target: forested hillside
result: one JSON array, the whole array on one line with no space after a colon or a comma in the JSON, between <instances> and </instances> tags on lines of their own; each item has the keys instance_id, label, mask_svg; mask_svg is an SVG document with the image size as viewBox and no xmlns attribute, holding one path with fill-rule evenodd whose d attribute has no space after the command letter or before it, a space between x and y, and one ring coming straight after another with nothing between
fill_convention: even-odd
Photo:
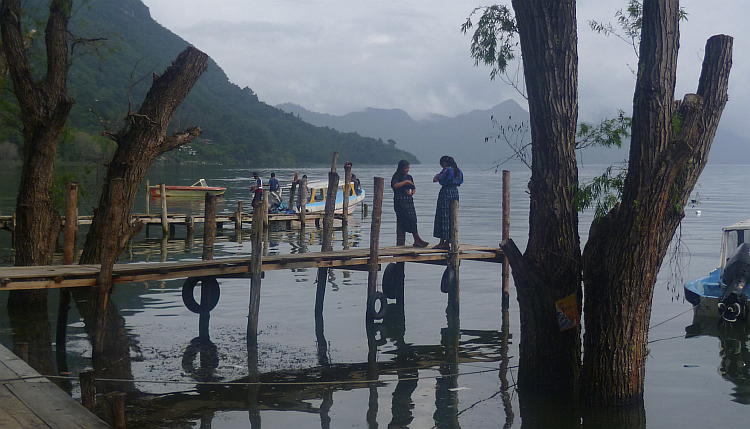
<instances>
[{"instance_id":1,"label":"forested hillside","mask_svg":"<svg viewBox=\"0 0 750 429\"><path fill-rule=\"evenodd\" d=\"M173 129L183 129L193 125L200 126L204 134L183 150L164 155L165 162L216 162L247 165L272 165L329 164L333 150L340 152L340 158L361 164L395 164L401 159L418 162L414 156L382 141L311 125L290 114L263 103L250 88L242 88L230 82L224 72L213 60L209 58L209 67L180 107L171 125ZM74 37L89 39L106 38L106 42L96 50L91 44L76 46L69 76L69 93L76 101L69 123L72 130L60 147L62 157L71 160L87 154L86 145L102 144L95 138L104 132L117 130L128 109L135 111L150 87L153 73L159 74L190 44L154 21L145 5L138 0L89 0L77 5L71 21L71 31ZM31 15L43 16L48 2L41 0L29 0L27 9ZM31 42L31 50L43 48L43 37L38 30ZM3 139L18 144L18 137L6 128L1 135ZM37 29L43 29L43 25L36 24Z\"/></svg>"}]
</instances>

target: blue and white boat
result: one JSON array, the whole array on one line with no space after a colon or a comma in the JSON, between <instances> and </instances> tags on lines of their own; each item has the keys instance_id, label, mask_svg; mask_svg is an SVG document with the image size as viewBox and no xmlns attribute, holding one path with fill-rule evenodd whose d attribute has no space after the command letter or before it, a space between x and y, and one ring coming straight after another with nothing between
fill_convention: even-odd
<instances>
[{"instance_id":1,"label":"blue and white boat","mask_svg":"<svg viewBox=\"0 0 750 429\"><path fill-rule=\"evenodd\" d=\"M306 202L306 213L324 212L327 198L328 180L319 180L317 181L311 181L307 183L308 193L308 198ZM360 188L356 188L353 182L350 182L347 191L349 192L348 209L349 214L353 213L357 204L361 202L365 199L365 191ZM334 213L339 214L343 213L343 195L344 181L341 180L337 188ZM300 207L296 207L294 211L298 212Z\"/></svg>"},{"instance_id":2,"label":"blue and white boat","mask_svg":"<svg viewBox=\"0 0 750 429\"><path fill-rule=\"evenodd\" d=\"M734 322L747 319L750 308L750 288L746 287L750 277L750 218L723 228L719 266L707 276L686 282L684 287L686 299L693 305L697 316L720 317L729 322Z\"/></svg>"}]
</instances>

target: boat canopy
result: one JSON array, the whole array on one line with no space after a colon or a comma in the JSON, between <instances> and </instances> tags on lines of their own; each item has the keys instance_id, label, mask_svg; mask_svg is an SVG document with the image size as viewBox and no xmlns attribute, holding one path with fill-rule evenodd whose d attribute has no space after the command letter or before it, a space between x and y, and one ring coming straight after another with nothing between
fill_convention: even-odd
<instances>
[{"instance_id":1,"label":"boat canopy","mask_svg":"<svg viewBox=\"0 0 750 429\"><path fill-rule=\"evenodd\" d=\"M204 179L200 179L200 180L192 185L190 186L196 187L200 186L201 187L209 187Z\"/></svg>"},{"instance_id":2,"label":"boat canopy","mask_svg":"<svg viewBox=\"0 0 750 429\"><path fill-rule=\"evenodd\" d=\"M750 219L747 219L724 228L723 230L719 266L723 274L723 272L727 261L732 255L738 247L744 243L750 243Z\"/></svg>"}]
</instances>

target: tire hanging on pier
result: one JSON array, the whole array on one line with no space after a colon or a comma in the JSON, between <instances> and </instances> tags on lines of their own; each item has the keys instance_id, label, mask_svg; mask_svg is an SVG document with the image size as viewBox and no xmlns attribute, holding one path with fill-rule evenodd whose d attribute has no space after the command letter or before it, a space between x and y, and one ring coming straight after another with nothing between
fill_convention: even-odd
<instances>
[{"instance_id":1,"label":"tire hanging on pier","mask_svg":"<svg viewBox=\"0 0 750 429\"><path fill-rule=\"evenodd\" d=\"M382 288L383 292L388 299L396 299L403 294L404 284L403 265L400 266L396 263L389 263L385 269L382 278Z\"/></svg>"},{"instance_id":2,"label":"tire hanging on pier","mask_svg":"<svg viewBox=\"0 0 750 429\"><path fill-rule=\"evenodd\" d=\"M184 282L182 290L182 296L183 302L187 309L194 313L200 314L212 311L218 303L220 296L220 289L219 284L215 277L189 277ZM194 289L199 281L201 284L201 303L196 302L194 295Z\"/></svg>"},{"instance_id":3,"label":"tire hanging on pier","mask_svg":"<svg viewBox=\"0 0 750 429\"><path fill-rule=\"evenodd\" d=\"M367 311L370 316L374 319L383 319L387 311L387 300L385 295L381 291L376 291L368 298L367 305ZM378 301L380 304L379 309L377 309L377 305Z\"/></svg>"}]
</instances>

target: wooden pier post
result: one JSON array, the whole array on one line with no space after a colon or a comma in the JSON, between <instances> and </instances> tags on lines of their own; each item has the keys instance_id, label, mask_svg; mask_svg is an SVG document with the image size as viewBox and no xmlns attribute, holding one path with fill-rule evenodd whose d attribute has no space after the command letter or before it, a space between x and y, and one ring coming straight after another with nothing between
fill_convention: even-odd
<instances>
[{"instance_id":1,"label":"wooden pier post","mask_svg":"<svg viewBox=\"0 0 750 429\"><path fill-rule=\"evenodd\" d=\"M502 241L504 242L509 239L510 221L510 172L506 170L503 170L502 175ZM510 270L508 258L503 255L504 260L502 266L502 286L503 290L502 299L502 309L506 311L509 309L509 276Z\"/></svg>"},{"instance_id":2,"label":"wooden pier post","mask_svg":"<svg viewBox=\"0 0 750 429\"><path fill-rule=\"evenodd\" d=\"M160 183L160 193L161 215L161 221L163 233L163 236L167 237L169 235L168 222L166 192L164 183Z\"/></svg>"},{"instance_id":3,"label":"wooden pier post","mask_svg":"<svg viewBox=\"0 0 750 429\"><path fill-rule=\"evenodd\" d=\"M95 374L94 370L84 370L79 373L79 378L81 394L81 401L83 406L93 413L96 409L95 398Z\"/></svg>"},{"instance_id":4,"label":"wooden pier post","mask_svg":"<svg viewBox=\"0 0 750 429\"><path fill-rule=\"evenodd\" d=\"M203 245L202 260L213 260L213 255L214 243L216 231L216 205L217 197L206 191L205 198L204 231L203 238Z\"/></svg>"},{"instance_id":5,"label":"wooden pier post","mask_svg":"<svg viewBox=\"0 0 750 429\"><path fill-rule=\"evenodd\" d=\"M262 212L263 230L267 230L269 226L269 206L268 202L269 194L269 189L263 189L262 194Z\"/></svg>"},{"instance_id":6,"label":"wooden pier post","mask_svg":"<svg viewBox=\"0 0 750 429\"><path fill-rule=\"evenodd\" d=\"M76 237L78 230L78 210L77 203L78 183L69 181L66 185L66 193L65 197L66 205L64 232L63 264L67 265L74 263Z\"/></svg>"},{"instance_id":7,"label":"wooden pier post","mask_svg":"<svg viewBox=\"0 0 750 429\"><path fill-rule=\"evenodd\" d=\"M251 228L251 239L252 243L251 258L251 282L249 306L248 327L248 337L256 338L257 332L258 318L260 298L260 293L262 273L262 255L263 245L262 241L263 235L262 208L261 202L257 202L254 206L252 223Z\"/></svg>"},{"instance_id":8,"label":"wooden pier post","mask_svg":"<svg viewBox=\"0 0 750 429\"><path fill-rule=\"evenodd\" d=\"M329 252L333 250L332 238L333 232L333 220L335 208L335 197L338 188L339 176L335 171L330 171L329 177L323 225L322 252ZM320 314L322 314L325 291L328 275L328 268L324 267L319 267L317 277L317 286L315 308L315 313L316 317Z\"/></svg>"},{"instance_id":9,"label":"wooden pier post","mask_svg":"<svg viewBox=\"0 0 750 429\"><path fill-rule=\"evenodd\" d=\"M333 154L331 169L331 172L336 173L337 171L337 165L338 157L339 155L337 151L334 151Z\"/></svg>"},{"instance_id":10,"label":"wooden pier post","mask_svg":"<svg viewBox=\"0 0 750 429\"><path fill-rule=\"evenodd\" d=\"M307 178L303 178L299 184L300 188L299 190L301 197L301 202L299 215L299 219L301 223L301 227L304 232L306 217L306 205L308 197Z\"/></svg>"},{"instance_id":11,"label":"wooden pier post","mask_svg":"<svg viewBox=\"0 0 750 429\"><path fill-rule=\"evenodd\" d=\"M145 213L147 216L150 215L150 185L149 180L146 180L146 193L145 197L146 201L145 209Z\"/></svg>"},{"instance_id":12,"label":"wooden pier post","mask_svg":"<svg viewBox=\"0 0 750 429\"><path fill-rule=\"evenodd\" d=\"M458 257L459 253L459 230L458 220L459 202L456 200L452 200L450 207L451 225L450 248L448 262L449 268L453 269L455 273L455 283L449 286L448 296L451 303L456 306L456 315L458 312L458 306L460 301L459 286L459 265L460 261Z\"/></svg>"},{"instance_id":13,"label":"wooden pier post","mask_svg":"<svg viewBox=\"0 0 750 429\"><path fill-rule=\"evenodd\" d=\"M345 173L344 176L343 201L342 214L342 221L345 230L348 223L348 218L349 198L351 178L351 172L352 164L347 162L344 166Z\"/></svg>"},{"instance_id":14,"label":"wooden pier post","mask_svg":"<svg viewBox=\"0 0 750 429\"><path fill-rule=\"evenodd\" d=\"M367 298L369 303L371 297L375 294L377 286L377 278L379 253L379 240L382 212L382 206L384 187L384 179L381 177L374 177L373 205L371 219L370 246L370 260L368 266L368 281ZM370 309L368 304L368 317L371 317Z\"/></svg>"},{"instance_id":15,"label":"wooden pier post","mask_svg":"<svg viewBox=\"0 0 750 429\"><path fill-rule=\"evenodd\" d=\"M186 215L185 221L186 231L186 242L192 246L192 242L194 241L195 225L195 219L193 215Z\"/></svg>"},{"instance_id":16,"label":"wooden pier post","mask_svg":"<svg viewBox=\"0 0 750 429\"><path fill-rule=\"evenodd\" d=\"M217 197L206 191L205 198L204 237L203 244L202 260L212 260L214 246L216 227L216 220L215 222ZM199 313L199 337L209 339L209 333L210 311L203 311ZM201 308L206 308L210 299L208 291L206 288L206 281L201 281Z\"/></svg>"},{"instance_id":17,"label":"wooden pier post","mask_svg":"<svg viewBox=\"0 0 750 429\"><path fill-rule=\"evenodd\" d=\"M120 240L120 233L117 228L121 223L123 200L122 202L123 190L123 180L119 178L111 180L109 192L109 206L111 210L110 218L103 221L107 226L104 236L107 237L102 250L101 265L101 269L97 279L96 286L98 294L98 300L96 334L96 339L94 347L94 354L99 355L104 351L104 341L106 326L106 312L109 295L111 291L112 281L113 267L118 257L119 244Z\"/></svg>"},{"instance_id":18,"label":"wooden pier post","mask_svg":"<svg viewBox=\"0 0 750 429\"><path fill-rule=\"evenodd\" d=\"M298 181L299 173L295 171L292 183L290 189L290 194L288 202L288 209L292 210L294 209L296 204L295 201L295 192L296 188L300 185L296 182Z\"/></svg>"},{"instance_id":19,"label":"wooden pier post","mask_svg":"<svg viewBox=\"0 0 750 429\"><path fill-rule=\"evenodd\" d=\"M241 233L242 227L242 208L242 201L238 201L237 206L237 210L235 213L235 230L238 235Z\"/></svg>"},{"instance_id":20,"label":"wooden pier post","mask_svg":"<svg viewBox=\"0 0 750 429\"><path fill-rule=\"evenodd\" d=\"M66 185L66 208L64 234L63 265L69 265L74 263L75 255L75 245L78 228L78 212L77 201L78 183L69 181ZM71 300L71 293L69 289L65 288L61 288L59 292L59 300L56 329L56 352L57 356L65 356L66 344L67 322L68 312Z\"/></svg>"}]
</instances>

